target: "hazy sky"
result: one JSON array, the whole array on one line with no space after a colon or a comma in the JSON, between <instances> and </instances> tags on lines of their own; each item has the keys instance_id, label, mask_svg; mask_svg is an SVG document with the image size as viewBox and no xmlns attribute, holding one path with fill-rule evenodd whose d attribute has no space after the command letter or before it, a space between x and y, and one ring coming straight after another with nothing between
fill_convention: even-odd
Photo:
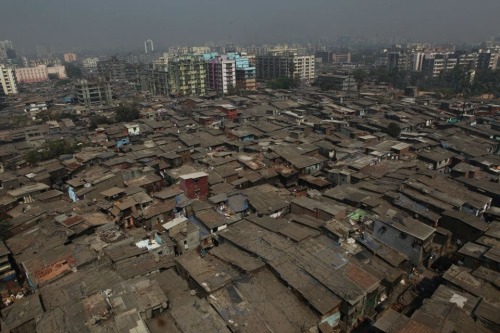
<instances>
[{"instance_id":1,"label":"hazy sky","mask_svg":"<svg viewBox=\"0 0 500 333\"><path fill-rule=\"evenodd\" d=\"M17 48L31 49L36 45L55 45L58 50L80 47L85 48L120 47L140 47L145 39L150 38L159 46L199 44L208 41L228 40L235 43L264 42L277 42L293 38L336 37L344 35L355 37L361 36L398 37L426 41L480 41L500 33L500 0L277 0L70 0L0 0L0 40L10 39Z\"/></svg>"}]
</instances>

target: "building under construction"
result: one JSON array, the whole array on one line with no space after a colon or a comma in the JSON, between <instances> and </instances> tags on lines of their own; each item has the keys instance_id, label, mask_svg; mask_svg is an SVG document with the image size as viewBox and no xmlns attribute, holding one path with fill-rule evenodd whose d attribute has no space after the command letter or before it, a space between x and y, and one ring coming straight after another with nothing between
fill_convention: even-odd
<instances>
[{"instance_id":1,"label":"building under construction","mask_svg":"<svg viewBox=\"0 0 500 333\"><path fill-rule=\"evenodd\" d=\"M96 80L92 81L86 80L78 80L75 85L75 97L78 103L87 107L98 105L107 105L111 104L112 100L112 90L111 85L109 81L101 80Z\"/></svg>"}]
</instances>

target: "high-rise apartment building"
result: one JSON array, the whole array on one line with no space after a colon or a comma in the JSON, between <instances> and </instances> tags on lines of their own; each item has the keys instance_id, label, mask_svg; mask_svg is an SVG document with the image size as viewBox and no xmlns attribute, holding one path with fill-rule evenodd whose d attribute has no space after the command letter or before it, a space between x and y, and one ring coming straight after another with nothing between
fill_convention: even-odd
<instances>
[{"instance_id":1,"label":"high-rise apartment building","mask_svg":"<svg viewBox=\"0 0 500 333\"><path fill-rule=\"evenodd\" d=\"M321 62L326 64L327 63L331 63L332 61L332 51L318 51L315 53L315 57L321 59Z\"/></svg>"},{"instance_id":2,"label":"high-rise apartment building","mask_svg":"<svg viewBox=\"0 0 500 333\"><path fill-rule=\"evenodd\" d=\"M400 51L393 51L389 52L387 56L388 58L388 62L387 66L388 70L409 71L413 69L413 54L405 50Z\"/></svg>"},{"instance_id":3,"label":"high-rise apartment building","mask_svg":"<svg viewBox=\"0 0 500 333\"><path fill-rule=\"evenodd\" d=\"M489 50L480 50L477 61L477 69L479 70L483 70L487 69L496 70L498 65L499 59L499 54L494 52L492 52Z\"/></svg>"},{"instance_id":4,"label":"high-rise apartment building","mask_svg":"<svg viewBox=\"0 0 500 333\"><path fill-rule=\"evenodd\" d=\"M15 72L14 68L1 65L0 66L0 84L5 95L18 94Z\"/></svg>"},{"instance_id":5,"label":"high-rise apartment building","mask_svg":"<svg viewBox=\"0 0 500 333\"><path fill-rule=\"evenodd\" d=\"M159 57L157 58L153 61L153 68L157 70L167 71L168 67L169 58L169 54L166 52Z\"/></svg>"},{"instance_id":6,"label":"high-rise apartment building","mask_svg":"<svg viewBox=\"0 0 500 333\"><path fill-rule=\"evenodd\" d=\"M239 54L235 53L234 56L236 68L236 88L244 90L256 90L256 69L255 65L252 65L252 59L255 59L249 57L244 54Z\"/></svg>"},{"instance_id":7,"label":"high-rise apartment building","mask_svg":"<svg viewBox=\"0 0 500 333\"><path fill-rule=\"evenodd\" d=\"M230 52L225 55L220 55L215 52L213 53L207 53L203 55L204 58L207 63L207 89L213 89L220 93L228 93L231 86L244 90L256 90L256 67L250 63L253 57L250 57L243 53Z\"/></svg>"},{"instance_id":8,"label":"high-rise apartment building","mask_svg":"<svg viewBox=\"0 0 500 333\"><path fill-rule=\"evenodd\" d=\"M40 65L53 66L57 66L62 64L62 62L60 59L54 58L45 58L41 59L30 59L28 65L25 65L25 67L35 67Z\"/></svg>"},{"instance_id":9,"label":"high-rise apartment building","mask_svg":"<svg viewBox=\"0 0 500 333\"><path fill-rule=\"evenodd\" d=\"M192 54L197 55L202 55L208 53L210 53L210 48L206 46L195 46L190 48Z\"/></svg>"},{"instance_id":10,"label":"high-rise apartment building","mask_svg":"<svg viewBox=\"0 0 500 333\"><path fill-rule=\"evenodd\" d=\"M247 55L246 56L246 57L249 61L249 66L254 67L256 67L256 55L254 54L249 54Z\"/></svg>"},{"instance_id":11,"label":"high-rise apartment building","mask_svg":"<svg viewBox=\"0 0 500 333\"><path fill-rule=\"evenodd\" d=\"M470 69L474 69L477 67L479 54L476 52L461 51L457 51L454 53L454 57L457 58L457 65L461 67Z\"/></svg>"},{"instance_id":12,"label":"high-rise apartment building","mask_svg":"<svg viewBox=\"0 0 500 333\"><path fill-rule=\"evenodd\" d=\"M77 59L77 57L75 53L64 53L64 61L67 62L75 62Z\"/></svg>"},{"instance_id":13,"label":"high-rise apartment building","mask_svg":"<svg viewBox=\"0 0 500 333\"><path fill-rule=\"evenodd\" d=\"M331 56L331 63L336 64L347 64L351 63L351 52L348 52L344 53L332 53Z\"/></svg>"},{"instance_id":14,"label":"high-rise apartment building","mask_svg":"<svg viewBox=\"0 0 500 333\"><path fill-rule=\"evenodd\" d=\"M315 77L315 59L314 55L297 55L293 57L294 73L294 77L297 77L307 82L314 81Z\"/></svg>"},{"instance_id":15,"label":"high-rise apartment building","mask_svg":"<svg viewBox=\"0 0 500 333\"><path fill-rule=\"evenodd\" d=\"M313 81L315 77L315 55L298 55L297 51L289 50L279 51L271 51L264 55L260 55L256 56L256 70L257 80L268 81L274 80L281 77L296 78L306 81Z\"/></svg>"},{"instance_id":16,"label":"high-rise apartment building","mask_svg":"<svg viewBox=\"0 0 500 333\"><path fill-rule=\"evenodd\" d=\"M149 40L144 41L145 54L146 54L150 53L154 51L154 45L152 40L151 39L147 39Z\"/></svg>"},{"instance_id":17,"label":"high-rise apartment building","mask_svg":"<svg viewBox=\"0 0 500 333\"><path fill-rule=\"evenodd\" d=\"M84 106L89 107L96 105L108 105L112 103L112 90L110 82L105 80L87 81L89 80L78 80L75 84L75 95L77 102Z\"/></svg>"},{"instance_id":18,"label":"high-rise apartment building","mask_svg":"<svg viewBox=\"0 0 500 333\"><path fill-rule=\"evenodd\" d=\"M93 68L97 68L97 64L99 60L97 57L89 57L82 60L83 67L86 68L92 69Z\"/></svg>"},{"instance_id":19,"label":"high-rise apartment building","mask_svg":"<svg viewBox=\"0 0 500 333\"><path fill-rule=\"evenodd\" d=\"M206 91L206 64L202 56L190 56L183 56L175 57L169 60L168 65L169 89L171 95L179 96L200 95L205 95Z\"/></svg>"},{"instance_id":20,"label":"high-rise apartment building","mask_svg":"<svg viewBox=\"0 0 500 333\"><path fill-rule=\"evenodd\" d=\"M206 87L220 94L227 94L232 89L236 87L236 64L234 58L230 59L228 55L206 54L203 56L206 63Z\"/></svg>"},{"instance_id":21,"label":"high-rise apartment building","mask_svg":"<svg viewBox=\"0 0 500 333\"><path fill-rule=\"evenodd\" d=\"M451 49L432 49L428 46L416 44L405 47L397 46L389 50L384 50L384 57L379 59L385 59L385 64L380 61L376 61L376 66L386 66L389 70L414 71L423 71L425 75L430 76L437 77L443 72L451 70L457 66L464 69L473 70L496 69L498 60L497 52L486 49L481 49L473 51L469 51L461 50L455 51Z\"/></svg>"},{"instance_id":22,"label":"high-rise apartment building","mask_svg":"<svg viewBox=\"0 0 500 333\"><path fill-rule=\"evenodd\" d=\"M31 83L47 81L49 80L47 66L45 65L38 65L40 66L32 67L16 68L16 78L19 83Z\"/></svg>"},{"instance_id":23,"label":"high-rise apartment building","mask_svg":"<svg viewBox=\"0 0 500 333\"><path fill-rule=\"evenodd\" d=\"M58 79L66 79L67 77L65 67L61 65L59 66L53 66L40 65L33 67L24 67L15 69L17 81L20 83L31 83L49 81L49 75L53 76Z\"/></svg>"},{"instance_id":24,"label":"high-rise apartment building","mask_svg":"<svg viewBox=\"0 0 500 333\"><path fill-rule=\"evenodd\" d=\"M108 60L97 61L97 68L99 76L109 81L126 80L126 62L122 60L118 59L118 57L112 57Z\"/></svg>"},{"instance_id":25,"label":"high-rise apartment building","mask_svg":"<svg viewBox=\"0 0 500 333\"><path fill-rule=\"evenodd\" d=\"M168 54L173 57L175 56L179 56L188 55L190 52L190 48L186 47L178 46L176 47L170 47L168 50Z\"/></svg>"},{"instance_id":26,"label":"high-rise apartment building","mask_svg":"<svg viewBox=\"0 0 500 333\"><path fill-rule=\"evenodd\" d=\"M169 95L168 78L168 72L161 69L156 69L150 68L141 72L140 81L141 89L145 91L149 91L153 95Z\"/></svg>"},{"instance_id":27,"label":"high-rise apartment building","mask_svg":"<svg viewBox=\"0 0 500 333\"><path fill-rule=\"evenodd\" d=\"M425 53L423 52L415 52L413 55L413 66L412 70L415 71L419 72L422 71L423 61L425 57Z\"/></svg>"},{"instance_id":28,"label":"high-rise apartment building","mask_svg":"<svg viewBox=\"0 0 500 333\"><path fill-rule=\"evenodd\" d=\"M425 56L422 66L422 71L426 76L433 77L438 77L442 73L450 71L458 65L458 58L454 54L444 53L430 53Z\"/></svg>"}]
</instances>

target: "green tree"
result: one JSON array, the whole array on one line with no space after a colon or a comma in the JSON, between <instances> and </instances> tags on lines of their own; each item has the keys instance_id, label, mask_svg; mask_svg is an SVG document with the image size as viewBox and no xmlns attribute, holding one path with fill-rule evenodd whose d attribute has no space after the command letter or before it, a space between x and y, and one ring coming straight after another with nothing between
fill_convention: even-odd
<instances>
[{"instance_id":1,"label":"green tree","mask_svg":"<svg viewBox=\"0 0 500 333\"><path fill-rule=\"evenodd\" d=\"M392 137L394 138L398 138L401 132L401 128L400 128L399 124L398 124L394 122L390 122L386 129L386 133Z\"/></svg>"},{"instance_id":2,"label":"green tree","mask_svg":"<svg viewBox=\"0 0 500 333\"><path fill-rule=\"evenodd\" d=\"M298 87L298 80L293 78L285 77L281 77L274 80L269 83L269 87L273 89L290 89Z\"/></svg>"},{"instance_id":3,"label":"green tree","mask_svg":"<svg viewBox=\"0 0 500 333\"><path fill-rule=\"evenodd\" d=\"M422 72L410 72L409 77L409 84L413 86L420 86L422 82L424 79Z\"/></svg>"},{"instance_id":4,"label":"green tree","mask_svg":"<svg viewBox=\"0 0 500 333\"><path fill-rule=\"evenodd\" d=\"M364 70L358 69L353 72L353 76L356 82L357 86L357 97L359 100L360 96L361 90L366 79L368 75L368 73Z\"/></svg>"},{"instance_id":5,"label":"green tree","mask_svg":"<svg viewBox=\"0 0 500 333\"><path fill-rule=\"evenodd\" d=\"M55 88L60 87L71 84L71 80L67 79L63 79L65 80L58 80L54 85Z\"/></svg>"},{"instance_id":6,"label":"green tree","mask_svg":"<svg viewBox=\"0 0 500 333\"><path fill-rule=\"evenodd\" d=\"M473 90L477 95L490 94L497 98L500 97L500 70L493 71L490 69L486 69L488 70L477 71L472 84Z\"/></svg>"},{"instance_id":7,"label":"green tree","mask_svg":"<svg viewBox=\"0 0 500 333\"><path fill-rule=\"evenodd\" d=\"M36 165L37 162L58 158L60 155L73 154L81 150L83 145L65 140L62 139L48 142L41 148L37 150L30 151L24 155L24 159L31 165Z\"/></svg>"},{"instance_id":8,"label":"green tree","mask_svg":"<svg viewBox=\"0 0 500 333\"><path fill-rule=\"evenodd\" d=\"M79 78L83 77L83 75L81 70L79 67L72 63L64 63L66 74L69 78Z\"/></svg>"},{"instance_id":9,"label":"green tree","mask_svg":"<svg viewBox=\"0 0 500 333\"><path fill-rule=\"evenodd\" d=\"M468 101L474 94L472 82L472 71L470 66L463 67L459 66L455 66L455 68L448 73L445 74L445 79L447 80L447 84L453 89L454 94L463 97L462 112L462 117L465 113L465 107Z\"/></svg>"},{"instance_id":10,"label":"green tree","mask_svg":"<svg viewBox=\"0 0 500 333\"><path fill-rule=\"evenodd\" d=\"M108 118L104 116L100 115L95 115L90 117L90 129L92 129L92 130L97 128L101 125L110 124L110 122Z\"/></svg>"},{"instance_id":11,"label":"green tree","mask_svg":"<svg viewBox=\"0 0 500 333\"><path fill-rule=\"evenodd\" d=\"M75 123L79 121L79 117L73 112L64 111L64 112L57 114L56 114L54 118L58 121L59 121L66 118L70 119Z\"/></svg>"},{"instance_id":12,"label":"green tree","mask_svg":"<svg viewBox=\"0 0 500 333\"><path fill-rule=\"evenodd\" d=\"M24 158L28 164L32 165L36 165L36 163L38 163L40 158L40 154L36 151L33 150L25 154Z\"/></svg>"},{"instance_id":13,"label":"green tree","mask_svg":"<svg viewBox=\"0 0 500 333\"><path fill-rule=\"evenodd\" d=\"M140 114L135 104L131 105L121 105L116 109L115 113L115 117L117 122L129 122L138 119Z\"/></svg>"},{"instance_id":14,"label":"green tree","mask_svg":"<svg viewBox=\"0 0 500 333\"><path fill-rule=\"evenodd\" d=\"M227 91L228 89L227 95L231 96L232 95L239 95L240 93L240 89L238 87L231 84L229 85Z\"/></svg>"},{"instance_id":15,"label":"green tree","mask_svg":"<svg viewBox=\"0 0 500 333\"><path fill-rule=\"evenodd\" d=\"M389 70L383 67L379 67L371 70L368 76L375 78L378 83L382 82L386 83L390 83L395 88L402 89L406 87L411 81L411 73L406 71L394 70Z\"/></svg>"}]
</instances>

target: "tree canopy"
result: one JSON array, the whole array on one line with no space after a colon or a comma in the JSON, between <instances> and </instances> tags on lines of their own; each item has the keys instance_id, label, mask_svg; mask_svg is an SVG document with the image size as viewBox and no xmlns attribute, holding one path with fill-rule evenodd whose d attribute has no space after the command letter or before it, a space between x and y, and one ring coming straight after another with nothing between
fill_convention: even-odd
<instances>
[{"instance_id":1,"label":"tree canopy","mask_svg":"<svg viewBox=\"0 0 500 333\"><path fill-rule=\"evenodd\" d=\"M131 105L121 105L116 109L115 113L115 117L117 122L129 122L138 119L140 114L135 104Z\"/></svg>"},{"instance_id":2,"label":"tree canopy","mask_svg":"<svg viewBox=\"0 0 500 333\"><path fill-rule=\"evenodd\" d=\"M360 96L361 89L368 75L368 74L365 70L359 69L358 69L353 72L353 76L356 82L357 86L358 96L358 100Z\"/></svg>"},{"instance_id":3,"label":"tree canopy","mask_svg":"<svg viewBox=\"0 0 500 333\"><path fill-rule=\"evenodd\" d=\"M472 88L471 86L472 92L476 95L487 94L491 94L496 97L500 97L500 70L493 71L488 69L486 70L476 72L472 84Z\"/></svg>"},{"instance_id":4,"label":"tree canopy","mask_svg":"<svg viewBox=\"0 0 500 333\"><path fill-rule=\"evenodd\" d=\"M269 87L273 89L289 89L296 88L300 86L300 79L298 78L281 77L274 80L269 83Z\"/></svg>"},{"instance_id":5,"label":"tree canopy","mask_svg":"<svg viewBox=\"0 0 500 333\"><path fill-rule=\"evenodd\" d=\"M401 128L400 128L399 124L395 123L396 122L391 122L386 129L386 133L392 137L394 138L398 138L401 132Z\"/></svg>"},{"instance_id":6,"label":"tree canopy","mask_svg":"<svg viewBox=\"0 0 500 333\"><path fill-rule=\"evenodd\" d=\"M72 63L64 63L66 74L69 78L81 78L83 75L81 70L79 67Z\"/></svg>"},{"instance_id":7,"label":"tree canopy","mask_svg":"<svg viewBox=\"0 0 500 333\"><path fill-rule=\"evenodd\" d=\"M99 125L104 125L112 123L112 120L108 119L106 116L100 115L95 115L95 114L90 116L90 129L94 130L95 129L99 127L101 126Z\"/></svg>"},{"instance_id":8,"label":"tree canopy","mask_svg":"<svg viewBox=\"0 0 500 333\"><path fill-rule=\"evenodd\" d=\"M366 78L368 75L367 71L361 69L357 69L352 72L353 76L357 83L359 82L363 83Z\"/></svg>"},{"instance_id":9,"label":"tree canopy","mask_svg":"<svg viewBox=\"0 0 500 333\"><path fill-rule=\"evenodd\" d=\"M26 161L31 165L34 165L39 162L52 159L57 158L61 155L69 154L73 154L79 151L83 146L66 140L56 140L47 142L42 148L37 150L33 150L27 153L24 157Z\"/></svg>"}]
</instances>

